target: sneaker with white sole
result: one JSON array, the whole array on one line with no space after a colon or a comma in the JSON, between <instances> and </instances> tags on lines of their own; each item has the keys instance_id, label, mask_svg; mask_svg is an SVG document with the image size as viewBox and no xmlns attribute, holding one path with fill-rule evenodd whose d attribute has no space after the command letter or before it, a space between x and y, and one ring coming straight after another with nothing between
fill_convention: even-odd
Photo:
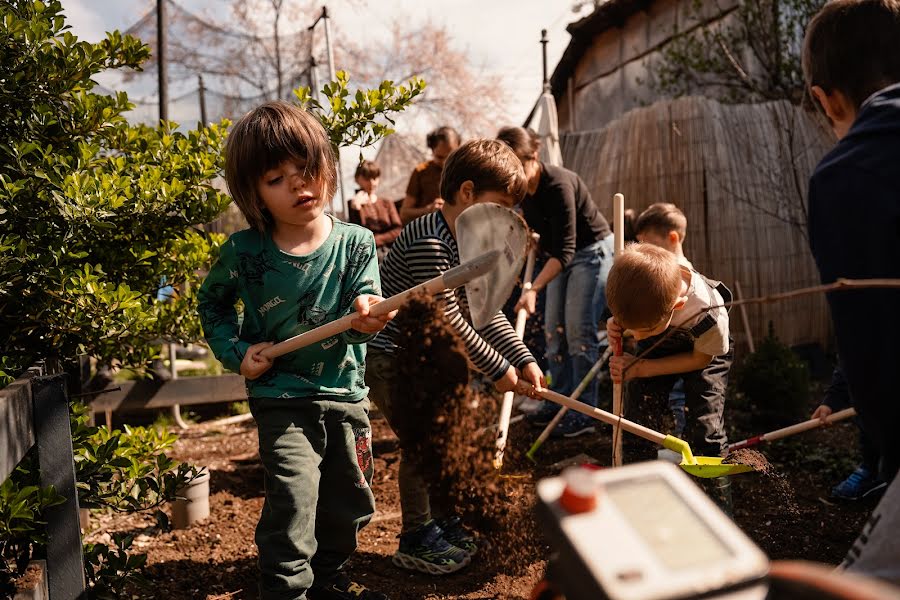
<instances>
[{"instance_id":1,"label":"sneaker with white sole","mask_svg":"<svg viewBox=\"0 0 900 600\"><path fill-rule=\"evenodd\" d=\"M541 405L540 408L530 414L526 414L526 420L533 425L542 427L545 426L551 422L561 408L559 405L548 401L541 401Z\"/></svg>"},{"instance_id":2,"label":"sneaker with white sole","mask_svg":"<svg viewBox=\"0 0 900 600\"><path fill-rule=\"evenodd\" d=\"M550 435L553 438L561 438L559 437L571 438L590 433L594 433L596 429L595 421L592 419L578 412L570 410L565 415L552 431Z\"/></svg>"},{"instance_id":3,"label":"sneaker with white sole","mask_svg":"<svg viewBox=\"0 0 900 600\"><path fill-rule=\"evenodd\" d=\"M861 465L843 481L833 488L831 492L832 498L849 501L857 501L877 493L885 489L888 485L865 466Z\"/></svg>"},{"instance_id":4,"label":"sneaker with white sole","mask_svg":"<svg viewBox=\"0 0 900 600\"><path fill-rule=\"evenodd\" d=\"M456 572L468 565L471 559L467 552L449 543L443 536L443 531L433 519L415 529L401 534L398 549L392 557L393 564L404 569L415 570L434 575L444 575Z\"/></svg>"},{"instance_id":5,"label":"sneaker with white sole","mask_svg":"<svg viewBox=\"0 0 900 600\"><path fill-rule=\"evenodd\" d=\"M437 523L443 531L443 537L447 542L456 547L465 551L471 557L477 553L478 547L475 536L463 526L460 518L455 516L450 517L436 519Z\"/></svg>"}]
</instances>

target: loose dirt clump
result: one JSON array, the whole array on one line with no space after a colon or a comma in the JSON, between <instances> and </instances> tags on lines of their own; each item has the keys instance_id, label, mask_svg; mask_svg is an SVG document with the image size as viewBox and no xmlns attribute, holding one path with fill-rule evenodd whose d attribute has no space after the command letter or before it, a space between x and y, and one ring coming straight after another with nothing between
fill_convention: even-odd
<instances>
[{"instance_id":1,"label":"loose dirt clump","mask_svg":"<svg viewBox=\"0 0 900 600\"><path fill-rule=\"evenodd\" d=\"M723 463L747 465L755 471L767 475L773 474L774 470L772 466L763 454L757 451L745 448L737 450L728 454L723 460Z\"/></svg>"},{"instance_id":2,"label":"loose dirt clump","mask_svg":"<svg viewBox=\"0 0 900 600\"><path fill-rule=\"evenodd\" d=\"M787 478L782 474L777 472L765 456L760 451L744 448L730 453L723 459L723 463L740 464L749 466L759 473L771 480L777 495L783 499L783 509L790 514L799 515L800 513L793 488Z\"/></svg>"},{"instance_id":3,"label":"loose dirt clump","mask_svg":"<svg viewBox=\"0 0 900 600\"><path fill-rule=\"evenodd\" d=\"M478 559L508 570L527 566L543 553L532 515L534 478L502 476L493 466L494 449L493 436L478 434L483 428L494 424L499 413L499 397L487 391L478 391L469 382L469 369L464 346L446 319L443 308L429 299L412 300L395 320L401 333L394 339L398 346L396 357L401 379L410 381L404 399L405 409L393 411L402 451L415 460L429 485L433 509L460 516L466 526L473 528L479 534L482 548ZM514 450L506 458L521 464Z\"/></svg>"}]
</instances>

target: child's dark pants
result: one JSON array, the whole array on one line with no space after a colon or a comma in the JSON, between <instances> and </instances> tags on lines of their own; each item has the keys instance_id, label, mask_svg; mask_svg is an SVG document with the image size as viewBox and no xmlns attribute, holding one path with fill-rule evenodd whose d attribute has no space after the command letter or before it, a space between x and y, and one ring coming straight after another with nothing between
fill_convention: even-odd
<instances>
[{"instance_id":1,"label":"child's dark pants","mask_svg":"<svg viewBox=\"0 0 900 600\"><path fill-rule=\"evenodd\" d=\"M733 359L733 344L730 339L728 354L714 357L704 369L692 372L637 379L629 382L626 389L625 418L670 435L675 430L669 403L669 394L679 377L684 381L685 404L687 411L685 428L682 436L690 445L695 455L718 456L724 451L727 444L727 436L724 427L724 406L728 375ZM677 328L638 342L636 354L644 358L654 359L692 351L697 337L715 325L712 315L708 315L691 329ZM626 433L623 442L627 463L656 458L657 447ZM645 354L644 353L658 342L657 346Z\"/></svg>"},{"instance_id":2,"label":"child's dark pants","mask_svg":"<svg viewBox=\"0 0 900 600\"><path fill-rule=\"evenodd\" d=\"M357 532L367 524L374 512L374 497L369 485L372 477L371 432L368 416L369 401L345 402L305 398L251 398L250 407L258 426L260 456L265 473L265 499L255 538L259 553L260 595L263 600L301 599L316 579L324 581L336 573L357 548Z\"/></svg>"}]
</instances>

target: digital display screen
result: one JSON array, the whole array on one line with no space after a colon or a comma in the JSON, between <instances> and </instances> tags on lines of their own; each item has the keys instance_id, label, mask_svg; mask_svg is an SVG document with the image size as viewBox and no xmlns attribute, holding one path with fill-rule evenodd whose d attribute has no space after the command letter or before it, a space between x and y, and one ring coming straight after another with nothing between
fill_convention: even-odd
<instances>
[{"instance_id":1,"label":"digital display screen","mask_svg":"<svg viewBox=\"0 0 900 600\"><path fill-rule=\"evenodd\" d=\"M711 564L727 557L732 557L733 553L696 513L701 507L691 507L666 480L658 477L639 480L630 480L611 483L606 486L607 497L624 516L628 523L664 566L672 570Z\"/></svg>"}]
</instances>

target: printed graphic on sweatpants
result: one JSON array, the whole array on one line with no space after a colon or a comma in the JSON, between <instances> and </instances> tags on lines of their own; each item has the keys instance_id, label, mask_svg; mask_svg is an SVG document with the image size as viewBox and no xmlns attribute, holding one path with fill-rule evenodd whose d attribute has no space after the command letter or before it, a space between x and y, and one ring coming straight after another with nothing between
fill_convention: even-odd
<instances>
[{"instance_id":1,"label":"printed graphic on sweatpants","mask_svg":"<svg viewBox=\"0 0 900 600\"><path fill-rule=\"evenodd\" d=\"M374 469L371 446L371 430L368 428L360 428L358 429L353 429L357 460L361 473L360 480L355 483L357 487L363 489L369 487L367 479L370 479Z\"/></svg>"}]
</instances>

